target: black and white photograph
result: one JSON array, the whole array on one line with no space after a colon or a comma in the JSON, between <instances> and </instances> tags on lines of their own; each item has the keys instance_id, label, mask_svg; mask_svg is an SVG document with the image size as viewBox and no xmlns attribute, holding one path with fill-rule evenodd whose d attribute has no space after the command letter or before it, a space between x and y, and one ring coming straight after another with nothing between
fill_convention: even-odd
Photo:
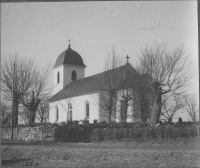
<instances>
[{"instance_id":1,"label":"black and white photograph","mask_svg":"<svg viewBox=\"0 0 200 168\"><path fill-rule=\"evenodd\" d=\"M69 1L35 2L1 2L1 113L1 167L6 167L97 168L200 168L199 85L198 4L196 0L170 1Z\"/></svg>"}]
</instances>

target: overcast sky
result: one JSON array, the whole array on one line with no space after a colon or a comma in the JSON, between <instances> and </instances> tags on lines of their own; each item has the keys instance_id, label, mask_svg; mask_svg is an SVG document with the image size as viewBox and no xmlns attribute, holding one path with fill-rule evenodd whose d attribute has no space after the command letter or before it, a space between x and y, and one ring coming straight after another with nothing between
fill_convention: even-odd
<instances>
[{"instance_id":1,"label":"overcast sky","mask_svg":"<svg viewBox=\"0 0 200 168\"><path fill-rule=\"evenodd\" d=\"M198 38L197 29L197 1L153 1L139 1L122 1L120 2L77 2L21 3L7 3L1 4L1 55L3 58L7 57L11 54L17 53L29 57L34 57L36 61L44 65L49 62L54 64L59 54L67 48L69 39L71 39L71 48L79 53L82 57L86 66L86 76L92 75L103 70L104 61L111 51L114 44L116 49L120 53L122 57L129 55L132 62L136 61L142 46L147 45L152 45L158 42L167 42L170 48L180 44L184 44L186 52L194 62L193 68L195 76L191 86L192 90L198 93L199 86L198 81L198 49L197 42Z\"/></svg>"}]
</instances>

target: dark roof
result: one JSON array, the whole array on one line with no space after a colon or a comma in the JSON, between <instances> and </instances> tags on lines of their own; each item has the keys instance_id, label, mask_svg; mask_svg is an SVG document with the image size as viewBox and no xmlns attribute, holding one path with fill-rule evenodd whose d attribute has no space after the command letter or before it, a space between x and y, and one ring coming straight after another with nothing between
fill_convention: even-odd
<instances>
[{"instance_id":1,"label":"dark roof","mask_svg":"<svg viewBox=\"0 0 200 168\"><path fill-rule=\"evenodd\" d=\"M73 65L83 66L86 67L84 63L83 62L82 57L75 51L71 49L70 45L69 45L67 50L63 51L58 57L57 59L54 67L56 67L64 64Z\"/></svg>"},{"instance_id":2,"label":"dark roof","mask_svg":"<svg viewBox=\"0 0 200 168\"><path fill-rule=\"evenodd\" d=\"M101 89L106 89L109 87L113 87L109 85L112 85L119 84L118 86L118 90L121 90L125 88L130 86L130 81L132 84L134 78L130 78L129 74L126 73L128 72L132 74L130 75L138 75L138 73L130 64L126 64L117 68L107 71L88 77L74 81L72 82L63 89L61 90L48 100L50 101L48 102L52 102L64 99L70 97L80 96L83 95L95 92ZM118 80L116 80L112 82L109 81L112 80L113 77ZM124 79L123 82L121 81L123 76Z\"/></svg>"}]
</instances>

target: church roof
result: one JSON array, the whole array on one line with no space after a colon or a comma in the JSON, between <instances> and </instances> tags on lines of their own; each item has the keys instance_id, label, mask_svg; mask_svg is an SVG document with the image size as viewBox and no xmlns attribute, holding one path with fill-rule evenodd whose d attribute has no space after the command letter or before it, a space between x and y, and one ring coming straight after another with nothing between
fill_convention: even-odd
<instances>
[{"instance_id":1,"label":"church roof","mask_svg":"<svg viewBox=\"0 0 200 168\"><path fill-rule=\"evenodd\" d=\"M68 49L67 49L60 54L57 59L54 67L55 67L65 64L72 65L76 65L86 67L81 56L75 51L71 49L70 44L68 45Z\"/></svg>"},{"instance_id":2,"label":"church roof","mask_svg":"<svg viewBox=\"0 0 200 168\"><path fill-rule=\"evenodd\" d=\"M132 83L135 82L134 80L136 76L134 75L139 75L137 71L128 63L124 65L114 69L107 71L91 76L82 79L76 80L72 82L49 99L49 102L52 102L64 99L70 97L74 97L88 94L96 92L101 89L107 89L112 86L110 85L114 85L118 86L117 90L121 90L126 88L130 88ZM132 79L130 76L130 74L134 76ZM116 80L112 80L113 77ZM124 79L122 83L122 78Z\"/></svg>"}]
</instances>

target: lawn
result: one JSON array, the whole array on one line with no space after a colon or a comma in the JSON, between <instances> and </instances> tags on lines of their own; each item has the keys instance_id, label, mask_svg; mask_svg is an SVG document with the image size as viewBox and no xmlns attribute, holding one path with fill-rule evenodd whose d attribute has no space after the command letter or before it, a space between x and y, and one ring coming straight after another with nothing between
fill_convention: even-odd
<instances>
[{"instance_id":1,"label":"lawn","mask_svg":"<svg viewBox=\"0 0 200 168\"><path fill-rule=\"evenodd\" d=\"M45 148L39 145L35 147L30 147L10 146L2 146L1 150L2 162L2 166L6 166L11 165L21 167L27 166L36 167L65 167L74 168L78 167L105 168L109 167L118 168L144 168L148 167L152 168L159 167L178 167L182 168L186 167L190 168L195 167L200 167L199 156L198 150L195 151L191 150L180 150L189 145L195 146L195 141L191 141L186 144L184 143L179 143L179 147L178 149L178 142L169 144L169 149L161 150L156 150L150 149L144 150L144 148L148 148L147 143L143 146L139 144L143 149L143 150L131 150L128 148L120 151L117 147L118 145L123 146L128 146L128 142L117 142L112 145L113 142L95 143L89 143L85 144L88 148L82 149L77 147L73 149L68 149L69 143L68 146L64 143L59 143L58 146L62 146L63 148L56 148L47 147ZM104 146L104 148L93 149L88 147L91 145ZM109 147L114 145L117 148L110 150ZM81 143L82 147L85 143ZM160 144L161 146L164 144Z\"/></svg>"}]
</instances>

